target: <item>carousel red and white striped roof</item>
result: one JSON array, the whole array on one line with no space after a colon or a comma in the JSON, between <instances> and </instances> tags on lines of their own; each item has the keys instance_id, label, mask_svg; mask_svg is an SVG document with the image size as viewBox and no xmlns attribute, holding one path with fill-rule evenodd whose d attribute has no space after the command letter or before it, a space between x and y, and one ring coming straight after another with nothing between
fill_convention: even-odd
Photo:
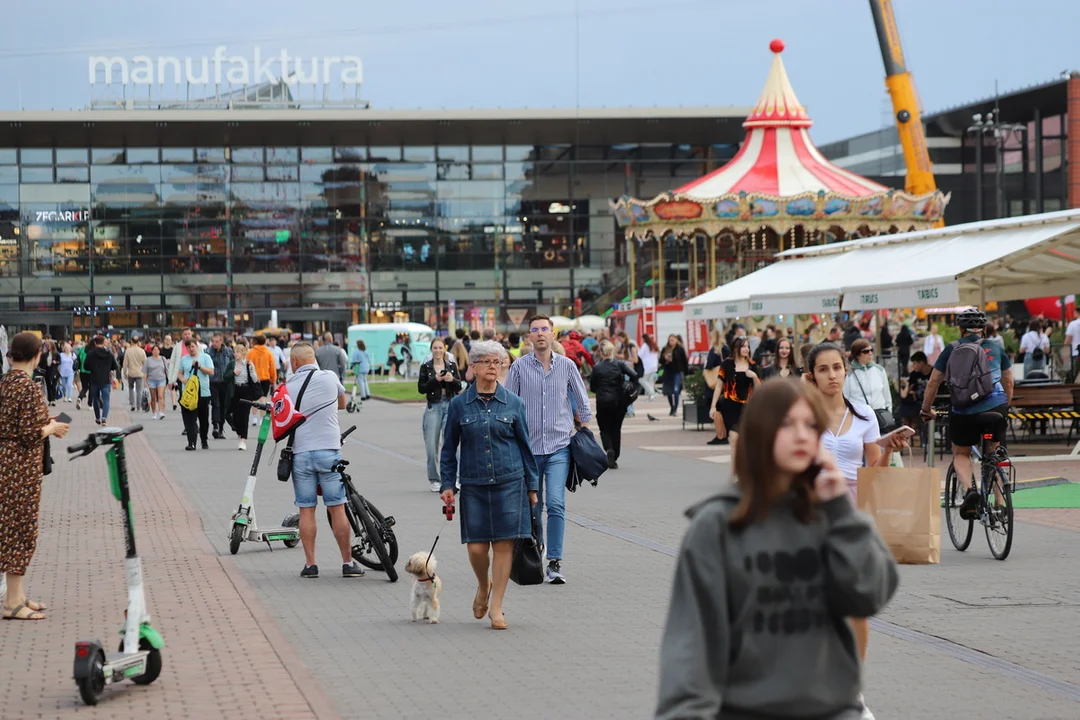
<instances>
[{"instance_id":1,"label":"carousel red and white striped roof","mask_svg":"<svg viewBox=\"0 0 1080 720\"><path fill-rule=\"evenodd\" d=\"M770 44L774 57L764 89L754 109L743 124L748 133L739 151L731 161L716 171L676 189L675 194L697 199L715 198L726 194L742 192L783 197L819 191L857 197L887 193L889 188L833 165L822 155L809 138L808 128L813 124L805 109L799 102L791 85L781 58L785 43L777 39Z\"/></svg>"}]
</instances>

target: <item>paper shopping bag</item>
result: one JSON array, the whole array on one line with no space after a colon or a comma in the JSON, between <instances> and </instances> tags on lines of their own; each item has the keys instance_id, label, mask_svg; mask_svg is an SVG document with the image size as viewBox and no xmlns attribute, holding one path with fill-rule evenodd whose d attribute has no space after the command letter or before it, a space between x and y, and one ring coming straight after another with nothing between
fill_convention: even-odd
<instances>
[{"instance_id":1,"label":"paper shopping bag","mask_svg":"<svg viewBox=\"0 0 1080 720\"><path fill-rule=\"evenodd\" d=\"M941 533L940 495L941 483L939 470L928 468L859 468L858 475L858 508L872 517L877 529L898 563L911 564L936 564L940 562Z\"/></svg>"}]
</instances>

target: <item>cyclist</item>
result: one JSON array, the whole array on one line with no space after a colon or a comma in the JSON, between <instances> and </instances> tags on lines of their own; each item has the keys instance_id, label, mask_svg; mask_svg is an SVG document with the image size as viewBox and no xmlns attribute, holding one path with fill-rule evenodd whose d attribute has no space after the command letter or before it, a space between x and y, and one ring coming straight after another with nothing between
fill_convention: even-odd
<instances>
[{"instance_id":1,"label":"cyclist","mask_svg":"<svg viewBox=\"0 0 1080 720\"><path fill-rule=\"evenodd\" d=\"M950 358L960 344L979 343L986 356L993 385L992 390L985 398L965 407L957 407L955 396L951 402L949 428L952 444L953 464L959 479L966 491L960 513L962 519L974 519L978 512L980 497L974 479L974 473L971 457L971 447L981 444L983 433L993 432L992 448L996 448L1005 438L1009 408L1012 399L1014 384L1009 355L997 343L985 342L983 335L986 325L985 313L977 309L971 308L959 313L956 323L963 333L961 339L945 347L936 361L924 395L921 412L923 419L929 419L935 416L932 405L940 386L946 379ZM1002 421L990 427L978 418L979 413L995 413L1001 415ZM955 367L951 379L953 386L964 386L968 378L956 377Z\"/></svg>"}]
</instances>

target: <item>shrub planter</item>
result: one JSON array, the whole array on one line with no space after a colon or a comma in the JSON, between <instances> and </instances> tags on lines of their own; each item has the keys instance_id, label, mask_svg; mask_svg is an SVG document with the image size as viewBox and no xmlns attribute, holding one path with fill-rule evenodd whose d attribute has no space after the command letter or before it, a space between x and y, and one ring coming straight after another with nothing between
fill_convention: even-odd
<instances>
[{"instance_id":1,"label":"shrub planter","mask_svg":"<svg viewBox=\"0 0 1080 720\"><path fill-rule=\"evenodd\" d=\"M705 429L705 426L712 425L712 420L709 416L709 412L710 408L708 404L690 402L683 404L682 408L683 412L683 429L686 429L687 422L696 426L696 430L700 431Z\"/></svg>"}]
</instances>

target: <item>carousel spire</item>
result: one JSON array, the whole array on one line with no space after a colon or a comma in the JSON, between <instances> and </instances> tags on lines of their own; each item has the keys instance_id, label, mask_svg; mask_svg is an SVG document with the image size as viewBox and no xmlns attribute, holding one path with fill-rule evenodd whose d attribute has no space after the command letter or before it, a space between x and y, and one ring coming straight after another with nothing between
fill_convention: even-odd
<instances>
[{"instance_id":1,"label":"carousel spire","mask_svg":"<svg viewBox=\"0 0 1080 720\"><path fill-rule=\"evenodd\" d=\"M743 125L747 128L760 127L800 127L807 128L812 125L812 121L796 96L785 69L781 56L785 46L781 39L773 39L769 46L774 55L773 61L762 93L757 103Z\"/></svg>"}]
</instances>

